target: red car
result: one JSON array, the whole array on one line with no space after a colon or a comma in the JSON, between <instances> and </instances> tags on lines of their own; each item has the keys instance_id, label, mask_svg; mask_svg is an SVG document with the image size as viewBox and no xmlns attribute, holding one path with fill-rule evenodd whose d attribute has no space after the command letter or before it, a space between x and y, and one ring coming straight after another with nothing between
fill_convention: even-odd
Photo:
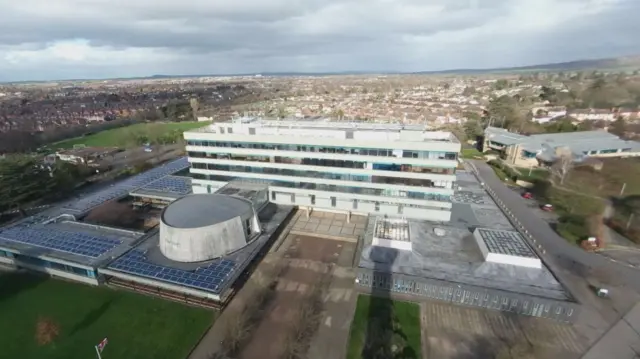
<instances>
[{"instance_id":1,"label":"red car","mask_svg":"<svg viewBox=\"0 0 640 359\"><path fill-rule=\"evenodd\" d=\"M533 199L533 195L529 192L526 192L521 196L525 199Z\"/></svg>"}]
</instances>

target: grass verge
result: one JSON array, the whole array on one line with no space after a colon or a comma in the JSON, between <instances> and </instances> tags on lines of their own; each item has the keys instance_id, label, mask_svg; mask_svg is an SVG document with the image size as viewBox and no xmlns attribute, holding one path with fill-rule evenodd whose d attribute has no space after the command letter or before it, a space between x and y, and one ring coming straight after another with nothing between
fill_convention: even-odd
<instances>
[{"instance_id":1,"label":"grass verge","mask_svg":"<svg viewBox=\"0 0 640 359\"><path fill-rule=\"evenodd\" d=\"M390 358L401 358L406 359L421 358L420 310L418 304L391 300L387 298L383 298L365 295L359 295L357 305L350 331L347 359L360 359L367 356L362 354L367 350L371 350L377 353L388 353ZM391 347L395 347L395 353Z\"/></svg>"},{"instance_id":2,"label":"grass verge","mask_svg":"<svg viewBox=\"0 0 640 359\"><path fill-rule=\"evenodd\" d=\"M467 159L481 158L483 157L483 153L474 148L463 148L461 151L461 157Z\"/></svg>"},{"instance_id":3,"label":"grass verge","mask_svg":"<svg viewBox=\"0 0 640 359\"><path fill-rule=\"evenodd\" d=\"M155 142L167 136L177 137L181 137L180 134L185 131L205 126L209 122L157 122L155 123L144 123L107 130L86 136L74 138L54 143L49 147L57 149L62 148L72 148L76 145L84 145L88 147L132 147L142 144L138 142L143 138L147 138L151 142Z\"/></svg>"},{"instance_id":4,"label":"grass verge","mask_svg":"<svg viewBox=\"0 0 640 359\"><path fill-rule=\"evenodd\" d=\"M103 359L116 358L138 359L159 358L184 359L214 319L214 312L186 306L177 303L127 292L66 282L30 274L14 273L0 273L0 345L2 349L2 357L27 359L46 358L53 359L96 358L94 346L107 336L109 342L103 353ZM43 329L47 335L50 340L43 340Z\"/></svg>"}]
</instances>

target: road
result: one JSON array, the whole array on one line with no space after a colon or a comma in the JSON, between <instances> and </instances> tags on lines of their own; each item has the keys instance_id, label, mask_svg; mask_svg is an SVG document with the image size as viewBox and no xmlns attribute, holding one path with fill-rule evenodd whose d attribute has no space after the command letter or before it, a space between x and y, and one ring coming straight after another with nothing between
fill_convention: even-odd
<instances>
[{"instance_id":1,"label":"road","mask_svg":"<svg viewBox=\"0 0 640 359\"><path fill-rule=\"evenodd\" d=\"M583 327L583 334L591 341L597 339L614 323L627 313L640 298L640 271L612 261L598 254L587 252L576 246L569 243L552 229L549 224L533 212L522 198L499 179L491 167L479 159L470 161L486 187L492 190L495 195L519 222L521 226L532 235L545 251L541 256L546 265L551 269L560 281L584 307L580 320L576 324ZM611 300L604 300L594 295L593 286L603 286L610 289Z\"/></svg>"}]
</instances>

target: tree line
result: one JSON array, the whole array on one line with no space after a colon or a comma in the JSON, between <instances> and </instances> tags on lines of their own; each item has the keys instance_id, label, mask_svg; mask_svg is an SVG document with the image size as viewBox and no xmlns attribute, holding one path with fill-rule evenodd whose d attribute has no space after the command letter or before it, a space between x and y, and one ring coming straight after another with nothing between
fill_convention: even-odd
<instances>
[{"instance_id":1,"label":"tree line","mask_svg":"<svg viewBox=\"0 0 640 359\"><path fill-rule=\"evenodd\" d=\"M23 211L29 207L61 199L68 195L92 173L91 169L61 161L51 165L45 165L38 157L29 155L10 155L0 160L0 213L13 210Z\"/></svg>"}]
</instances>

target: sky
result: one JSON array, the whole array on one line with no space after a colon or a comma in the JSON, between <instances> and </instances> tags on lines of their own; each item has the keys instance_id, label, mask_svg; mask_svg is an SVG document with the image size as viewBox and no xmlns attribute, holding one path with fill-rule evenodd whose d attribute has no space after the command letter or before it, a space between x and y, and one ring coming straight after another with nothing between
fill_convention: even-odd
<instances>
[{"instance_id":1,"label":"sky","mask_svg":"<svg viewBox=\"0 0 640 359\"><path fill-rule=\"evenodd\" d=\"M130 77L151 75L226 74L280 72L393 71L406 72L469 68L495 68L640 54L640 20L640 0L179 0L0 0L0 81Z\"/></svg>"}]
</instances>

